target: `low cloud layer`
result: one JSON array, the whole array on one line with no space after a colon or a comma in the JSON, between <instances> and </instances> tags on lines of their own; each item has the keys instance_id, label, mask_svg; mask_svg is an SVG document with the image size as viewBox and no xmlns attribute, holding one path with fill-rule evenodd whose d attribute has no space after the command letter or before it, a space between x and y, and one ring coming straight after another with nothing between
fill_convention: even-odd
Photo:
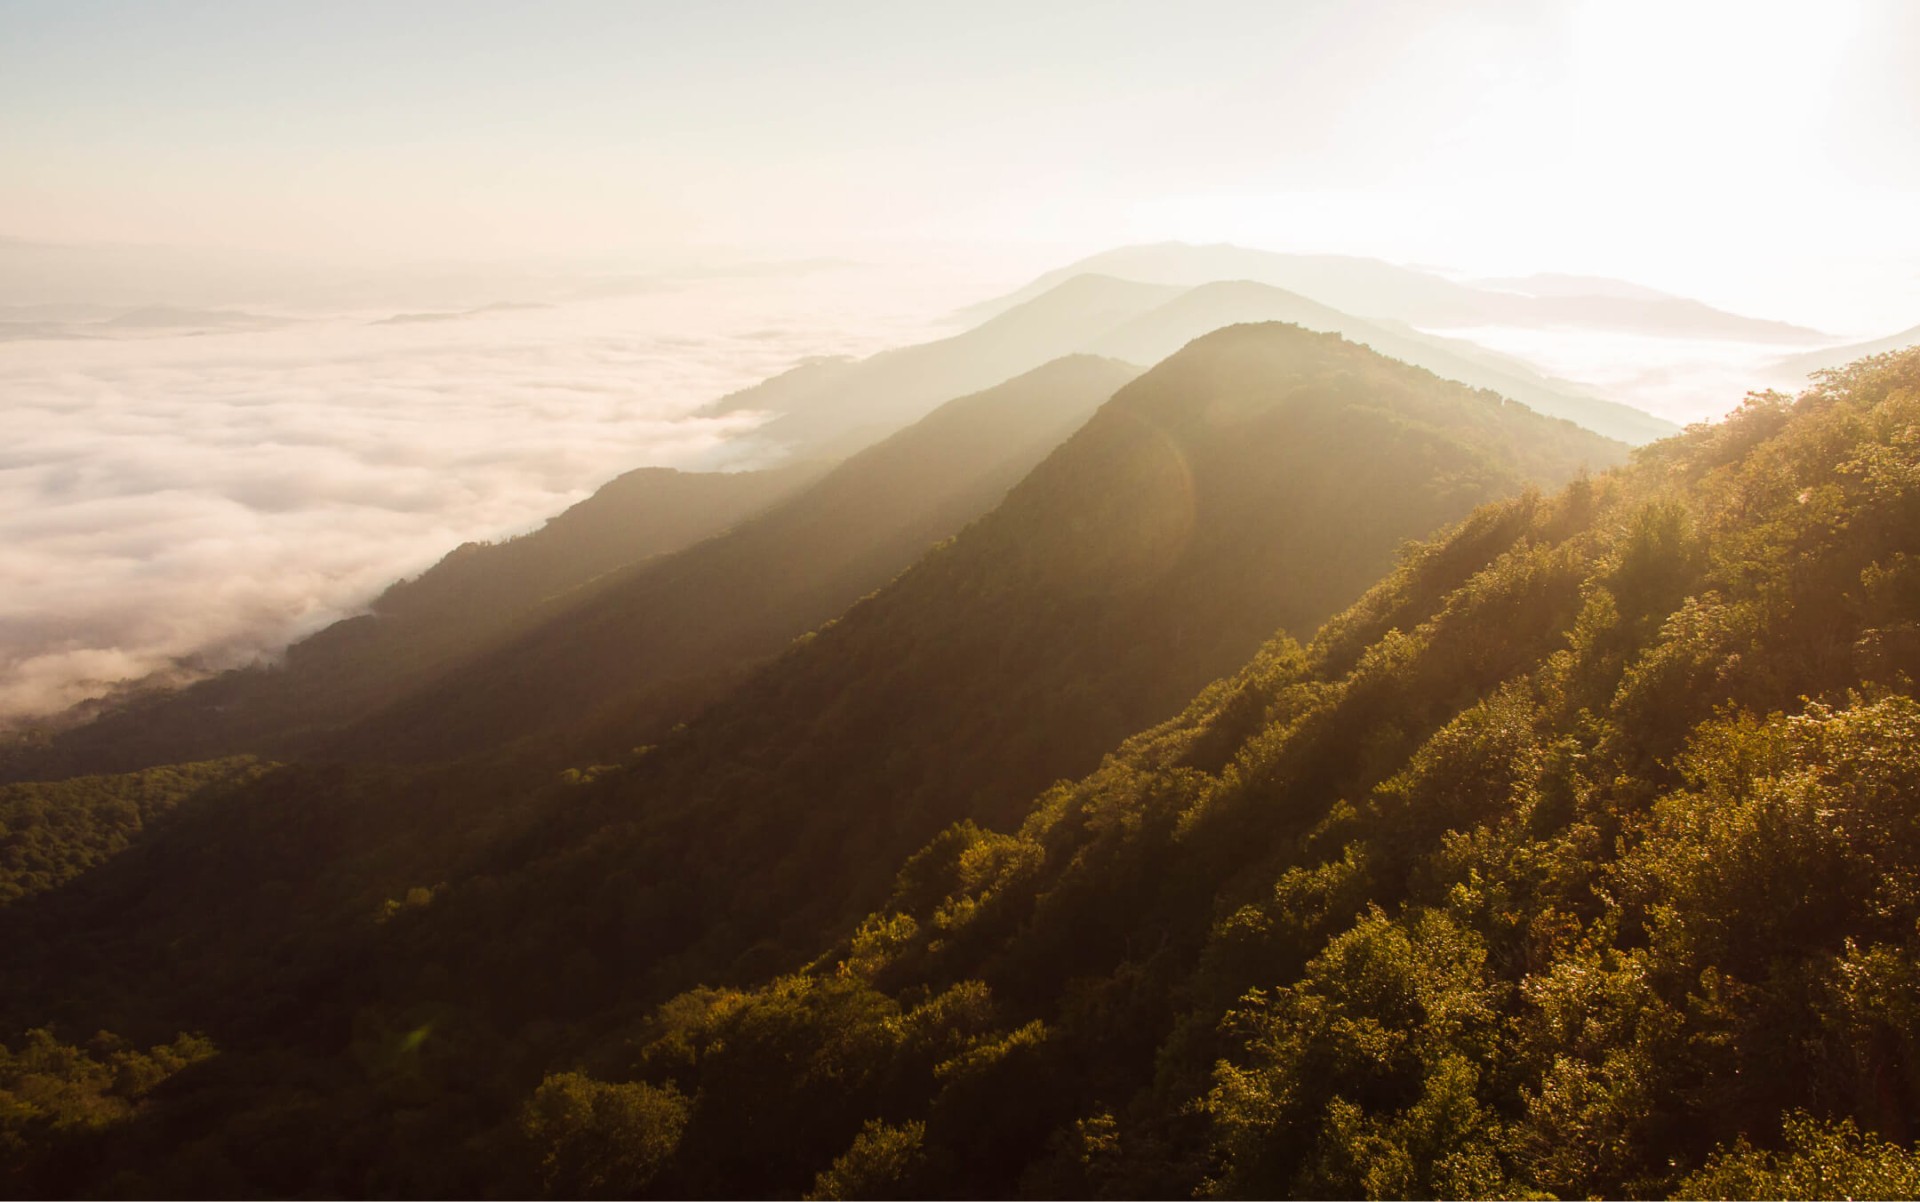
<instances>
[{"instance_id":1,"label":"low cloud layer","mask_svg":"<svg viewBox=\"0 0 1920 1202\"><path fill-rule=\"evenodd\" d=\"M420 571L458 543L525 532L621 471L644 465L710 468L751 465L753 416L692 417L694 408L817 353L867 353L911 333L882 319L878 295L800 281L715 281L659 294L534 309L496 309L445 322L376 324L382 312L303 318L277 329L129 338L28 339L0 344L0 384L9 435L0 446L0 726L54 711L150 673L211 670L248 662L361 607L393 579Z\"/></svg>"},{"instance_id":2,"label":"low cloud layer","mask_svg":"<svg viewBox=\"0 0 1920 1202\"><path fill-rule=\"evenodd\" d=\"M1512 356L1550 375L1582 382L1603 396L1629 404L1682 425L1717 419L1737 407L1748 391L1774 388L1795 391L1808 385L1805 377L1780 366L1787 357L1807 354L1805 348L1788 343L1734 342L1596 331L1484 327L1446 332L1488 349Z\"/></svg>"}]
</instances>

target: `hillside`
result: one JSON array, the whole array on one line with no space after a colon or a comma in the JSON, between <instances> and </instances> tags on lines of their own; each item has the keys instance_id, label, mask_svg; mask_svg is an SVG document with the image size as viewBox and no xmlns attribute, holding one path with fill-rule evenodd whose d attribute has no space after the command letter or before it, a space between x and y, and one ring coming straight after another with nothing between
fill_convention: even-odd
<instances>
[{"instance_id":1,"label":"hillside","mask_svg":"<svg viewBox=\"0 0 1920 1202\"><path fill-rule=\"evenodd\" d=\"M1170 721L1133 739L1089 776L1040 795L1016 835L957 824L906 863L885 906L809 969L745 991L692 992L607 1038L529 1095L528 1122L559 1192L582 1170L555 1097L642 1096L673 1100L673 1125L614 1188L715 1195L821 1192L821 1196L1908 1196L1920 1182L1920 1159L1908 1150L1920 1091L1920 1033L1911 1004L1920 962L1920 834L1916 834L1920 563L1920 352L1855 364L1799 398L1755 398L1724 422L1647 449L1629 469L1492 505L1420 548L1305 647L1280 637ZM745 1137L757 1147L750 1163L726 1154Z\"/></svg>"},{"instance_id":2,"label":"hillside","mask_svg":"<svg viewBox=\"0 0 1920 1202\"><path fill-rule=\"evenodd\" d=\"M1212 334L1122 390L984 519L756 675L722 705L625 767L562 775L502 760L422 770L318 766L281 769L151 835L82 877L0 917L20 985L2 1003L12 1024L57 1023L31 1054L41 1078L75 1082L20 1112L58 1117L86 1104L89 1124L29 1141L18 1179L77 1193L123 1168L132 1192L516 1193L541 1187L509 1125L526 1090L677 987L797 963L857 910L883 897L900 858L957 817L1013 822L1037 785L1092 768L1124 734L1180 709L1183 695L1241 660L1280 624L1307 630L1390 565L1399 542L1523 485L1617 459L1617 445L1328 337L1285 326L1246 326ZM105 1045L60 1043L106 1027L167 1069L160 1093L115 1094ZM204 1061L166 1041L201 1031L219 1051Z\"/></svg>"},{"instance_id":3,"label":"hillside","mask_svg":"<svg viewBox=\"0 0 1920 1202\"><path fill-rule=\"evenodd\" d=\"M1794 1196L1908 1196L1920 1179L1912 1138L1920 1038L1911 1013L1920 911L1915 806L1920 528L1920 352L1856 364L1799 398L1757 397L1728 419L1642 451L1630 467L1487 505L1420 546L1303 647L1283 635L1082 778L1038 794L1016 832L956 823L906 861L870 918L800 971L639 1008L606 978L630 975L656 885L607 807L650 806L633 771L538 799L493 851L424 855L384 873L456 873L372 926L348 922L310 829L282 834L269 814L181 831L37 906L76 953L56 958L16 939L39 999L63 998L65 1038L81 1039L95 1016L178 1020L157 1001L197 990L220 1052L152 1026L83 1047L36 1035L0 1069L17 1117L14 1191L97 1195L117 1173L128 1192L272 1193L294 1182L335 1192L889 1196ZM326 828L380 824L418 844L460 810L492 813L487 775L370 786L334 772L282 794ZM186 847L199 847L198 906L266 877L287 885L217 931L152 886ZM607 862L558 854L578 876L512 879L565 811L603 828ZM91 1126L34 1128L91 1099ZM163 901L136 929L117 896Z\"/></svg>"},{"instance_id":4,"label":"hillside","mask_svg":"<svg viewBox=\"0 0 1920 1202\"><path fill-rule=\"evenodd\" d=\"M0 907L61 887L123 851L155 824L164 821L180 804L198 793L254 779L261 771L252 759L241 758L155 768L132 774L72 778L62 781L0 784Z\"/></svg>"},{"instance_id":5,"label":"hillside","mask_svg":"<svg viewBox=\"0 0 1920 1202\"><path fill-rule=\"evenodd\" d=\"M1053 779L1090 770L1124 736L1172 713L1204 683L1244 660L1275 628L1310 630L1388 568L1399 542L1456 519L1484 500L1618 461L1620 448L1572 426L1435 378L1333 337L1270 324L1230 328L1201 339L1121 391L985 518L758 673L674 738L599 782L565 820L586 841L540 861L488 904L493 921L511 922L512 898L538 897L583 915L579 939L626 950L597 976L608 997L788 957L883 887L898 857L954 819L1015 822L1026 798ZM616 901L603 893L609 878L649 883ZM492 955L551 954L502 939ZM551 847L575 838L557 825L543 839Z\"/></svg>"},{"instance_id":6,"label":"hillside","mask_svg":"<svg viewBox=\"0 0 1920 1202\"><path fill-rule=\"evenodd\" d=\"M491 544L464 544L417 578L396 583L372 603L369 612L334 624L289 648L283 663L232 671L173 693L133 698L88 723L47 738L0 748L0 780L119 771L247 751L282 756L307 750L330 731L391 702L497 641L564 597L589 589L618 567L680 549L723 530L799 489L823 471L820 465L800 463L757 472L690 473L654 467L625 473L530 534Z\"/></svg>"},{"instance_id":7,"label":"hillside","mask_svg":"<svg viewBox=\"0 0 1920 1202\"><path fill-rule=\"evenodd\" d=\"M1134 368L1109 360L1077 355L1054 362L984 392L950 401L905 430L856 455L792 498L719 536L638 567L497 650L470 660L433 687L362 720L331 753L424 759L483 753L512 742L547 760L619 758L726 691L743 671L891 580L929 548L995 506L1004 494L1135 373Z\"/></svg>"}]
</instances>

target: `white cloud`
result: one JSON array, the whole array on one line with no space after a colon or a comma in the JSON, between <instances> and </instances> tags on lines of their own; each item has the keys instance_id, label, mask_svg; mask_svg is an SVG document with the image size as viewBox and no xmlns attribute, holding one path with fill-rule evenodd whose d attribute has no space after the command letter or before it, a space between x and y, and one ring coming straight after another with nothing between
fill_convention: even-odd
<instances>
[{"instance_id":1,"label":"white cloud","mask_svg":"<svg viewBox=\"0 0 1920 1202\"><path fill-rule=\"evenodd\" d=\"M866 353L909 336L872 291L829 273L814 278L711 282L665 293L416 324L370 325L382 312L308 319L279 330L131 339L18 341L0 344L0 407L7 435L0 447L0 723L59 708L125 680L186 665L214 669L250 661L362 606L391 580L423 569L457 543L524 532L618 473L643 464L701 468L742 465L752 446L736 439L753 419L693 417L695 407L816 353Z\"/></svg>"}]
</instances>

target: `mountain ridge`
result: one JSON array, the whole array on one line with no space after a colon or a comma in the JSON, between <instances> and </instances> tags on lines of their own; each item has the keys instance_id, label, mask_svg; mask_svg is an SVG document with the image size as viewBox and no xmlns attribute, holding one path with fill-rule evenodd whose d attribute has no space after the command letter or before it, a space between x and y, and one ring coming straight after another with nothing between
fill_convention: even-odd
<instances>
[{"instance_id":1,"label":"mountain ridge","mask_svg":"<svg viewBox=\"0 0 1920 1202\"><path fill-rule=\"evenodd\" d=\"M1222 243L1201 245L1169 242L1122 247L1096 254L1045 274L1011 294L961 310L970 319L993 315L1076 273L1095 272L1152 282L1195 285L1221 279L1246 278L1284 288L1361 318L1391 319L1422 327L1454 328L1496 324L1572 326L1772 342L1819 342L1828 335L1788 323L1729 314L1688 298L1620 293L1619 287L1603 288L1595 294L1537 296L1456 282L1435 273L1354 256L1269 252Z\"/></svg>"},{"instance_id":2,"label":"mountain ridge","mask_svg":"<svg viewBox=\"0 0 1920 1202\"><path fill-rule=\"evenodd\" d=\"M705 969L723 975L753 937L793 945L875 884L873 872L914 840L957 818L1007 822L1013 806L1052 779L1089 769L1124 733L1151 724L1281 626L1310 628L1386 565L1399 541L1463 514L1479 500L1618 460L1624 449L1578 427L1387 359L1337 337L1272 323L1216 330L1127 386L979 521L759 672L677 735L595 786L601 801L579 809L632 832L602 832L581 853L586 860L539 870L553 888L589 888L611 868L607 855L656 885L624 911L629 940L648 930L645 980ZM720 880L754 879L755 895L728 903ZM863 758L874 746L898 749L884 761Z\"/></svg>"},{"instance_id":3,"label":"mountain ridge","mask_svg":"<svg viewBox=\"0 0 1920 1202\"><path fill-rule=\"evenodd\" d=\"M409 760L478 753L490 747L571 729L581 755L617 757L695 713L744 671L893 578L927 549L994 506L1011 486L1137 371L1112 360L1078 354L1058 359L989 389L952 400L892 436L858 453L791 497L725 533L637 568L508 645L465 664L448 681L359 722L330 754L397 754Z\"/></svg>"},{"instance_id":4,"label":"mountain ridge","mask_svg":"<svg viewBox=\"0 0 1920 1202\"><path fill-rule=\"evenodd\" d=\"M285 757L314 749L314 735L423 684L465 656L533 620L553 599L590 588L619 566L677 550L787 497L824 472L826 466L802 461L752 473L690 473L664 468L640 468L617 477L530 533L496 543L463 543L422 574L391 584L361 615L345 618L288 647L281 663L233 670L177 689L140 693L88 708L87 721L64 729L56 720L47 732L0 748L0 780L128 770L246 752Z\"/></svg>"},{"instance_id":5,"label":"mountain ridge","mask_svg":"<svg viewBox=\"0 0 1920 1202\"><path fill-rule=\"evenodd\" d=\"M1911 429L1920 401L1920 352L1857 363L1791 401L1763 395L1606 475L1495 503L1421 546L1306 646L1279 637L1171 720L1130 740L1090 775L1040 794L1015 834L956 824L905 863L885 904L805 967L739 991L689 991L607 1038L590 1071L633 1090L671 1088L690 1101L670 1152L634 1178L663 1194L816 1191L844 1196L1782 1196L1796 1192L1907 1193L1920 1176L1908 1132L1919 1033L1908 1013L1920 851L1912 820L1920 642L1913 633L1916 516ZM774 1133L750 1166L725 1155L745 1130Z\"/></svg>"}]
</instances>

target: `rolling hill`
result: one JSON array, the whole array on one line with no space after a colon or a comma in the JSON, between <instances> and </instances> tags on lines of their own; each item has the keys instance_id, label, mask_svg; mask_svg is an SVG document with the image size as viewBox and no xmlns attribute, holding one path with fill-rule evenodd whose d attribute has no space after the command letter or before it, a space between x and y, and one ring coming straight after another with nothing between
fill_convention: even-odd
<instances>
[{"instance_id":1,"label":"rolling hill","mask_svg":"<svg viewBox=\"0 0 1920 1202\"><path fill-rule=\"evenodd\" d=\"M338 624L290 649L285 665L230 673L172 696L133 698L39 749L12 753L11 777L122 770L246 751L281 757L306 754L455 755L567 726L583 749L621 747L617 730L649 735L723 691L728 675L835 612L857 593L803 581L790 564L755 615L744 580L753 555L719 551L666 590L682 600L607 601L580 619L597 631L578 641L539 628L562 628L587 591L609 587L612 569L690 543L748 514L821 470L803 465L780 474L700 477L634 473L536 535L489 549L461 548L419 582L397 584L366 616ZM1181 289L1089 276L1068 280L1043 296L957 337L854 361L817 359L716 404L716 411L775 410L764 435L793 449L843 450L930 411L941 391L1018 367L1058 349L1154 363L1211 330L1242 322L1281 320L1344 336L1448 378L1496 390L1539 411L1636 444L1673 432L1672 425L1463 344L1365 321L1272 287L1241 281ZM851 520L859 506L841 503L836 550L820 562L821 580L864 553L869 567L846 578L867 591L910 560L911 542L855 550L857 540L891 529ZM1035 428L1063 438L1068 429L1043 403L1034 428L1008 434L1020 447L1006 463L1036 462ZM617 633L624 623L678 607L681 617L663 621L659 635ZM1013 478L1002 474L993 486L949 513L974 516ZM816 517L798 547L832 523ZM701 582L725 594L691 601ZM339 744L333 733L351 724L361 733ZM803 604L795 590L825 589ZM631 539L613 532L634 519ZM585 649L616 649L602 660ZM952 531L952 520L922 530Z\"/></svg>"}]
</instances>

